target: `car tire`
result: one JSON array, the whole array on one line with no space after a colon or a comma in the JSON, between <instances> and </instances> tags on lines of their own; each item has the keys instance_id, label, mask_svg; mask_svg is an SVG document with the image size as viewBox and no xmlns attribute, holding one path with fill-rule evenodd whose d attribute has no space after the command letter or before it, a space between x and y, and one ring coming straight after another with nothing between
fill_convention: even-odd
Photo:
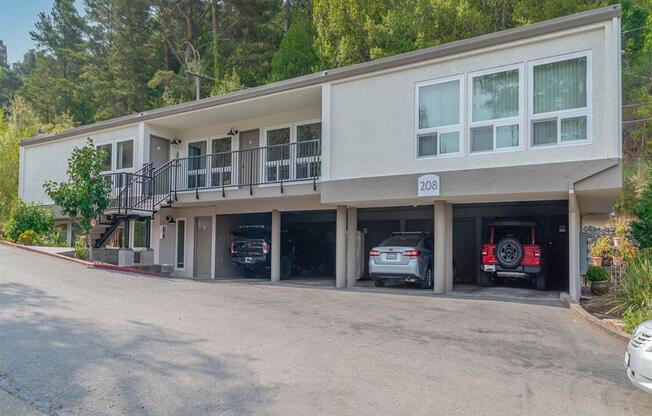
<instances>
[{"instance_id":1,"label":"car tire","mask_svg":"<svg viewBox=\"0 0 652 416\"><path fill-rule=\"evenodd\" d=\"M479 285L482 287L488 287L492 286L491 276L490 274L485 272L481 272L479 278Z\"/></svg>"},{"instance_id":2,"label":"car tire","mask_svg":"<svg viewBox=\"0 0 652 416\"><path fill-rule=\"evenodd\" d=\"M433 267L429 266L426 272L426 276L425 277L420 283L420 287L423 289L432 289L434 285L434 280L433 275L432 268Z\"/></svg>"},{"instance_id":3,"label":"car tire","mask_svg":"<svg viewBox=\"0 0 652 416\"><path fill-rule=\"evenodd\" d=\"M383 279L375 278L374 279L374 286L377 287L384 287L385 285L385 281Z\"/></svg>"},{"instance_id":4,"label":"car tire","mask_svg":"<svg viewBox=\"0 0 652 416\"><path fill-rule=\"evenodd\" d=\"M536 277L536 286L537 290L547 290L548 283L548 279L546 274L544 273L539 273Z\"/></svg>"},{"instance_id":5,"label":"car tire","mask_svg":"<svg viewBox=\"0 0 652 416\"><path fill-rule=\"evenodd\" d=\"M518 239L511 237L502 238L497 244L495 251L497 260L500 265L501 266L506 269L512 269L518 267L523 258L524 252L523 244Z\"/></svg>"}]
</instances>

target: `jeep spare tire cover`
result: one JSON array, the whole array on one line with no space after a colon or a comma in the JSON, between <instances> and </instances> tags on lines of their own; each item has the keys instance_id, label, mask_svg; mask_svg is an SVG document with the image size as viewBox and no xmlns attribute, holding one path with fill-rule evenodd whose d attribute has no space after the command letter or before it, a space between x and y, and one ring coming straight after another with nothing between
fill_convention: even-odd
<instances>
[{"instance_id":1,"label":"jeep spare tire cover","mask_svg":"<svg viewBox=\"0 0 652 416\"><path fill-rule=\"evenodd\" d=\"M496 255L498 263L504 268L514 268L518 266L523 258L524 252L523 245L516 238L510 237L505 237L499 241L496 247Z\"/></svg>"}]
</instances>

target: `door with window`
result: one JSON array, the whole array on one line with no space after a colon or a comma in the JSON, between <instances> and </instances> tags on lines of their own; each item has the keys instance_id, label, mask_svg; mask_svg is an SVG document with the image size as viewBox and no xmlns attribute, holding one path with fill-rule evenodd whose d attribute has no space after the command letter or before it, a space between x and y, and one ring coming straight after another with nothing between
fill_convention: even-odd
<instances>
[{"instance_id":1,"label":"door with window","mask_svg":"<svg viewBox=\"0 0 652 416\"><path fill-rule=\"evenodd\" d=\"M281 127L283 128L269 129L266 133L266 143L264 161L265 159L265 182L276 182L289 180L291 175L290 171L291 149L290 145L291 137L291 127Z\"/></svg>"},{"instance_id":2,"label":"door with window","mask_svg":"<svg viewBox=\"0 0 652 416\"><path fill-rule=\"evenodd\" d=\"M259 130L257 129L239 133L239 145L238 160L237 162L239 166L238 173L238 184L243 185L254 184L259 183L259 166L260 162L259 151L259 142L260 144Z\"/></svg>"}]
</instances>

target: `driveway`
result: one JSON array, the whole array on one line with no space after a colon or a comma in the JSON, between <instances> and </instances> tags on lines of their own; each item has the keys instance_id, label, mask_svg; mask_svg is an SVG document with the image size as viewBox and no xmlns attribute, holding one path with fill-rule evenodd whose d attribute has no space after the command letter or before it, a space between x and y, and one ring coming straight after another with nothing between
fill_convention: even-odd
<instances>
[{"instance_id":1,"label":"driveway","mask_svg":"<svg viewBox=\"0 0 652 416\"><path fill-rule=\"evenodd\" d=\"M86 268L80 265L0 245L0 390L0 405L6 395L50 415L446 415L643 415L652 413L652 398L630 387L622 367L624 346L579 322L566 308L471 299L397 295L253 283L210 283L144 277Z\"/></svg>"}]
</instances>

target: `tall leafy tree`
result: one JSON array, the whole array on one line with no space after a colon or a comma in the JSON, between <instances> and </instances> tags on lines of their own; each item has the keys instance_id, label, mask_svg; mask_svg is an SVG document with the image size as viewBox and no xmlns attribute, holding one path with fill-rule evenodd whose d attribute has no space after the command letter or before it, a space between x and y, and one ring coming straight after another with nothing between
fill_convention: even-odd
<instances>
[{"instance_id":1,"label":"tall leafy tree","mask_svg":"<svg viewBox=\"0 0 652 416\"><path fill-rule=\"evenodd\" d=\"M33 105L40 101L45 105L34 106L39 115L46 121L52 121L58 114L69 112L78 121L84 123L90 121L90 110L87 105L86 93L77 82L82 68L86 61L87 53L84 35L86 31L86 25L84 20L79 14L75 7L74 0L55 0L50 14L40 12L34 30L30 32L32 39L36 42L39 52L36 57L36 67L29 76L20 91Z\"/></svg>"},{"instance_id":2,"label":"tall leafy tree","mask_svg":"<svg viewBox=\"0 0 652 416\"><path fill-rule=\"evenodd\" d=\"M270 81L278 81L306 74L314 71L318 69L319 59L314 47L314 34L309 16L297 12L292 20L279 48L275 53L272 59L270 77Z\"/></svg>"},{"instance_id":3,"label":"tall leafy tree","mask_svg":"<svg viewBox=\"0 0 652 416\"><path fill-rule=\"evenodd\" d=\"M74 219L79 219L79 223L86 236L89 252L92 246L90 232L93 226L93 221L106 210L110 201L110 184L102 178L101 173L105 164L107 156L106 152L96 148L93 144L93 140L89 138L84 146L74 148L68 161L67 180L63 182L48 181L43 185L46 193L64 213Z\"/></svg>"}]
</instances>

